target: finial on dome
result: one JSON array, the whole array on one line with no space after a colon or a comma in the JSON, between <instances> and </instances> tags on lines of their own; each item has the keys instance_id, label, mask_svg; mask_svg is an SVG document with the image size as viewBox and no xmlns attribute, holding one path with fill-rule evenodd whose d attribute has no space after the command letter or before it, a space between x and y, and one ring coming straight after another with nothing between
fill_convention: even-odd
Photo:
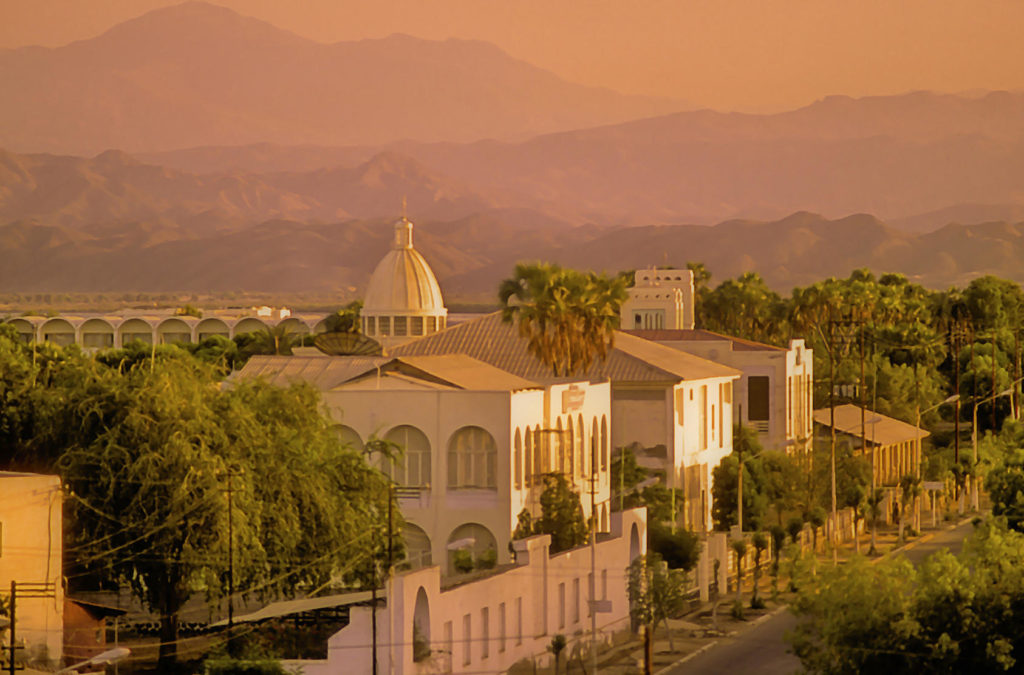
<instances>
[{"instance_id":1,"label":"finial on dome","mask_svg":"<svg viewBox=\"0 0 1024 675\"><path fill-rule=\"evenodd\" d=\"M395 228L394 249L413 249L413 243L412 234L413 224L403 215L395 224Z\"/></svg>"}]
</instances>

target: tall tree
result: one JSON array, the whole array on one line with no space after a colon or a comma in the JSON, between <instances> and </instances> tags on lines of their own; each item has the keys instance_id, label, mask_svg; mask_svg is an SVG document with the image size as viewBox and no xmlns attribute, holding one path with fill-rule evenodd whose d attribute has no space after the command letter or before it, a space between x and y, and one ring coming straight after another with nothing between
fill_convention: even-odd
<instances>
[{"instance_id":1,"label":"tall tree","mask_svg":"<svg viewBox=\"0 0 1024 675\"><path fill-rule=\"evenodd\" d=\"M526 264L516 264L514 277L503 281L499 289L499 298L503 306L503 319L509 322L515 321L521 336L527 339L530 351L559 377L585 372L597 358L604 359L614 342L614 331L618 328L620 306L627 296L625 279L570 270L546 263Z\"/></svg>"}]
</instances>

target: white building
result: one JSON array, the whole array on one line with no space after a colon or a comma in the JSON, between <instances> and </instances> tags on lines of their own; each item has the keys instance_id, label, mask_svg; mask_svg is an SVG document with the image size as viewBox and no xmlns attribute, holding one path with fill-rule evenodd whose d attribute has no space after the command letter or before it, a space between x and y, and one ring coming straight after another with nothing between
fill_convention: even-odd
<instances>
[{"instance_id":1,"label":"white building","mask_svg":"<svg viewBox=\"0 0 1024 675\"><path fill-rule=\"evenodd\" d=\"M634 286L628 289L628 299L623 303L620 313L622 329L692 329L694 325L694 298L695 288L693 272L687 269L649 269L651 270L636 270Z\"/></svg>"},{"instance_id":2,"label":"white building","mask_svg":"<svg viewBox=\"0 0 1024 675\"><path fill-rule=\"evenodd\" d=\"M615 332L613 347L604 361L596 361L579 379L591 382L609 381L611 385L611 441L613 449L636 443L647 449L645 465L665 471L667 485L685 490L687 524L697 530L711 529L711 471L732 449L733 381L741 376L738 370L621 332ZM560 382L543 363L532 355L513 324L503 322L500 313L492 313L391 349L391 354L402 357L447 354L464 354L531 381L546 383Z\"/></svg>"},{"instance_id":3,"label":"white building","mask_svg":"<svg viewBox=\"0 0 1024 675\"><path fill-rule=\"evenodd\" d=\"M464 355L398 357L256 356L235 377L262 377L277 385L303 380L318 388L343 440L360 449L373 436L394 442L404 450L398 463L383 466L403 488L400 503L407 525L403 533L413 565L441 565L451 573L453 549L469 549L478 561L492 549L499 565L509 561L509 542L523 508L539 517L543 474L561 473L581 496L585 518L591 514L591 489L600 532L607 532L610 512L609 487L610 385L583 381L538 384Z\"/></svg>"},{"instance_id":4,"label":"white building","mask_svg":"<svg viewBox=\"0 0 1024 675\"><path fill-rule=\"evenodd\" d=\"M563 656L586 652L590 645L592 618L597 627L596 643L606 645L614 634L630 627L626 568L635 557L646 552L646 510L633 509L613 514L610 536L596 543L593 559L589 546L549 555L549 534L515 541L515 565L478 579L455 583L445 580L435 566L396 575L388 584L387 604L376 609L376 641L371 606L352 606L349 624L329 639L327 660L284 661L285 668L298 667L306 675L334 675L372 672L373 642L377 642L378 672L400 675L432 673L503 673L518 663L530 673L532 665L545 669L552 659L547 647L555 634L564 634L569 640Z\"/></svg>"},{"instance_id":5,"label":"white building","mask_svg":"<svg viewBox=\"0 0 1024 675\"><path fill-rule=\"evenodd\" d=\"M706 330L664 329L660 330L629 330L629 334L735 368L742 373L735 386L732 422L742 424L755 430L763 448L790 452L810 449L813 429L813 351L805 346L804 339L794 339L784 348L719 334Z\"/></svg>"},{"instance_id":6,"label":"white building","mask_svg":"<svg viewBox=\"0 0 1024 675\"><path fill-rule=\"evenodd\" d=\"M21 587L19 595L32 596L16 598L16 642L25 645L24 658L38 665L55 665L60 663L63 646L63 607L64 603L62 561L63 543L62 497L60 476L0 471L0 593L8 596L13 581ZM0 628L5 644L9 644L9 632Z\"/></svg>"}]
</instances>

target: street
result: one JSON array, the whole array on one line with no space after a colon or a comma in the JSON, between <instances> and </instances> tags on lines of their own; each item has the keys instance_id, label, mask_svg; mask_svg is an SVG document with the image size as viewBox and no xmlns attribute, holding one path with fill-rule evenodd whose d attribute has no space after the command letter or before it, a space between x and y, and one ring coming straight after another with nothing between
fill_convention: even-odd
<instances>
[{"instance_id":1,"label":"street","mask_svg":"<svg viewBox=\"0 0 1024 675\"><path fill-rule=\"evenodd\" d=\"M721 639L706 651L685 662L669 668L663 672L673 675L707 674L712 675L723 673L734 675L749 673L772 675L786 675L801 671L800 661L790 653L783 636L796 625L796 617L787 611L783 611L733 636ZM914 564L918 564L931 554L945 547L956 553L960 551L960 542L973 530L973 525L968 522L951 529L938 531L932 538L896 555L903 555Z\"/></svg>"}]
</instances>

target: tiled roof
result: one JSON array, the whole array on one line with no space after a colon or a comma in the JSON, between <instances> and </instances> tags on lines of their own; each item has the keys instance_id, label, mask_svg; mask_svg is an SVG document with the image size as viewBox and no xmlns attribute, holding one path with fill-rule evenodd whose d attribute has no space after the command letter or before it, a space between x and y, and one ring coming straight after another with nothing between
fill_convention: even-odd
<instances>
[{"instance_id":1,"label":"tiled roof","mask_svg":"<svg viewBox=\"0 0 1024 675\"><path fill-rule=\"evenodd\" d=\"M930 435L928 431L920 429L914 425L886 416L871 410L865 410L865 421L864 430L867 441L880 445L890 445L926 437ZM844 404L835 407L835 427L837 432L841 432L861 438L861 407L851 404ZM826 427L830 427L830 408L815 410L813 414L815 422Z\"/></svg>"},{"instance_id":2,"label":"tiled roof","mask_svg":"<svg viewBox=\"0 0 1024 675\"><path fill-rule=\"evenodd\" d=\"M273 384L284 386L297 381L308 382L321 391L326 391L379 369L383 372L398 371L408 374L410 370L458 389L481 391L513 391L536 388L540 385L463 354L400 357L292 356L255 356L233 377L240 378L262 377Z\"/></svg>"},{"instance_id":3,"label":"tiled roof","mask_svg":"<svg viewBox=\"0 0 1024 675\"><path fill-rule=\"evenodd\" d=\"M706 341L728 341L732 343L734 351L786 351L785 348L736 337L726 335L702 329L630 329L622 332L655 342Z\"/></svg>"},{"instance_id":4,"label":"tiled roof","mask_svg":"<svg viewBox=\"0 0 1024 675\"><path fill-rule=\"evenodd\" d=\"M712 377L739 377L739 371L683 352L616 331L614 347L605 361L596 360L585 374L567 378L555 378L547 367L529 352L526 339L520 337L514 324L503 322L499 311L449 328L442 331L390 349L390 353L396 356L408 356L442 354L465 354L531 381L544 382L586 379L597 381L608 379L614 382L658 382L688 380Z\"/></svg>"}]
</instances>

